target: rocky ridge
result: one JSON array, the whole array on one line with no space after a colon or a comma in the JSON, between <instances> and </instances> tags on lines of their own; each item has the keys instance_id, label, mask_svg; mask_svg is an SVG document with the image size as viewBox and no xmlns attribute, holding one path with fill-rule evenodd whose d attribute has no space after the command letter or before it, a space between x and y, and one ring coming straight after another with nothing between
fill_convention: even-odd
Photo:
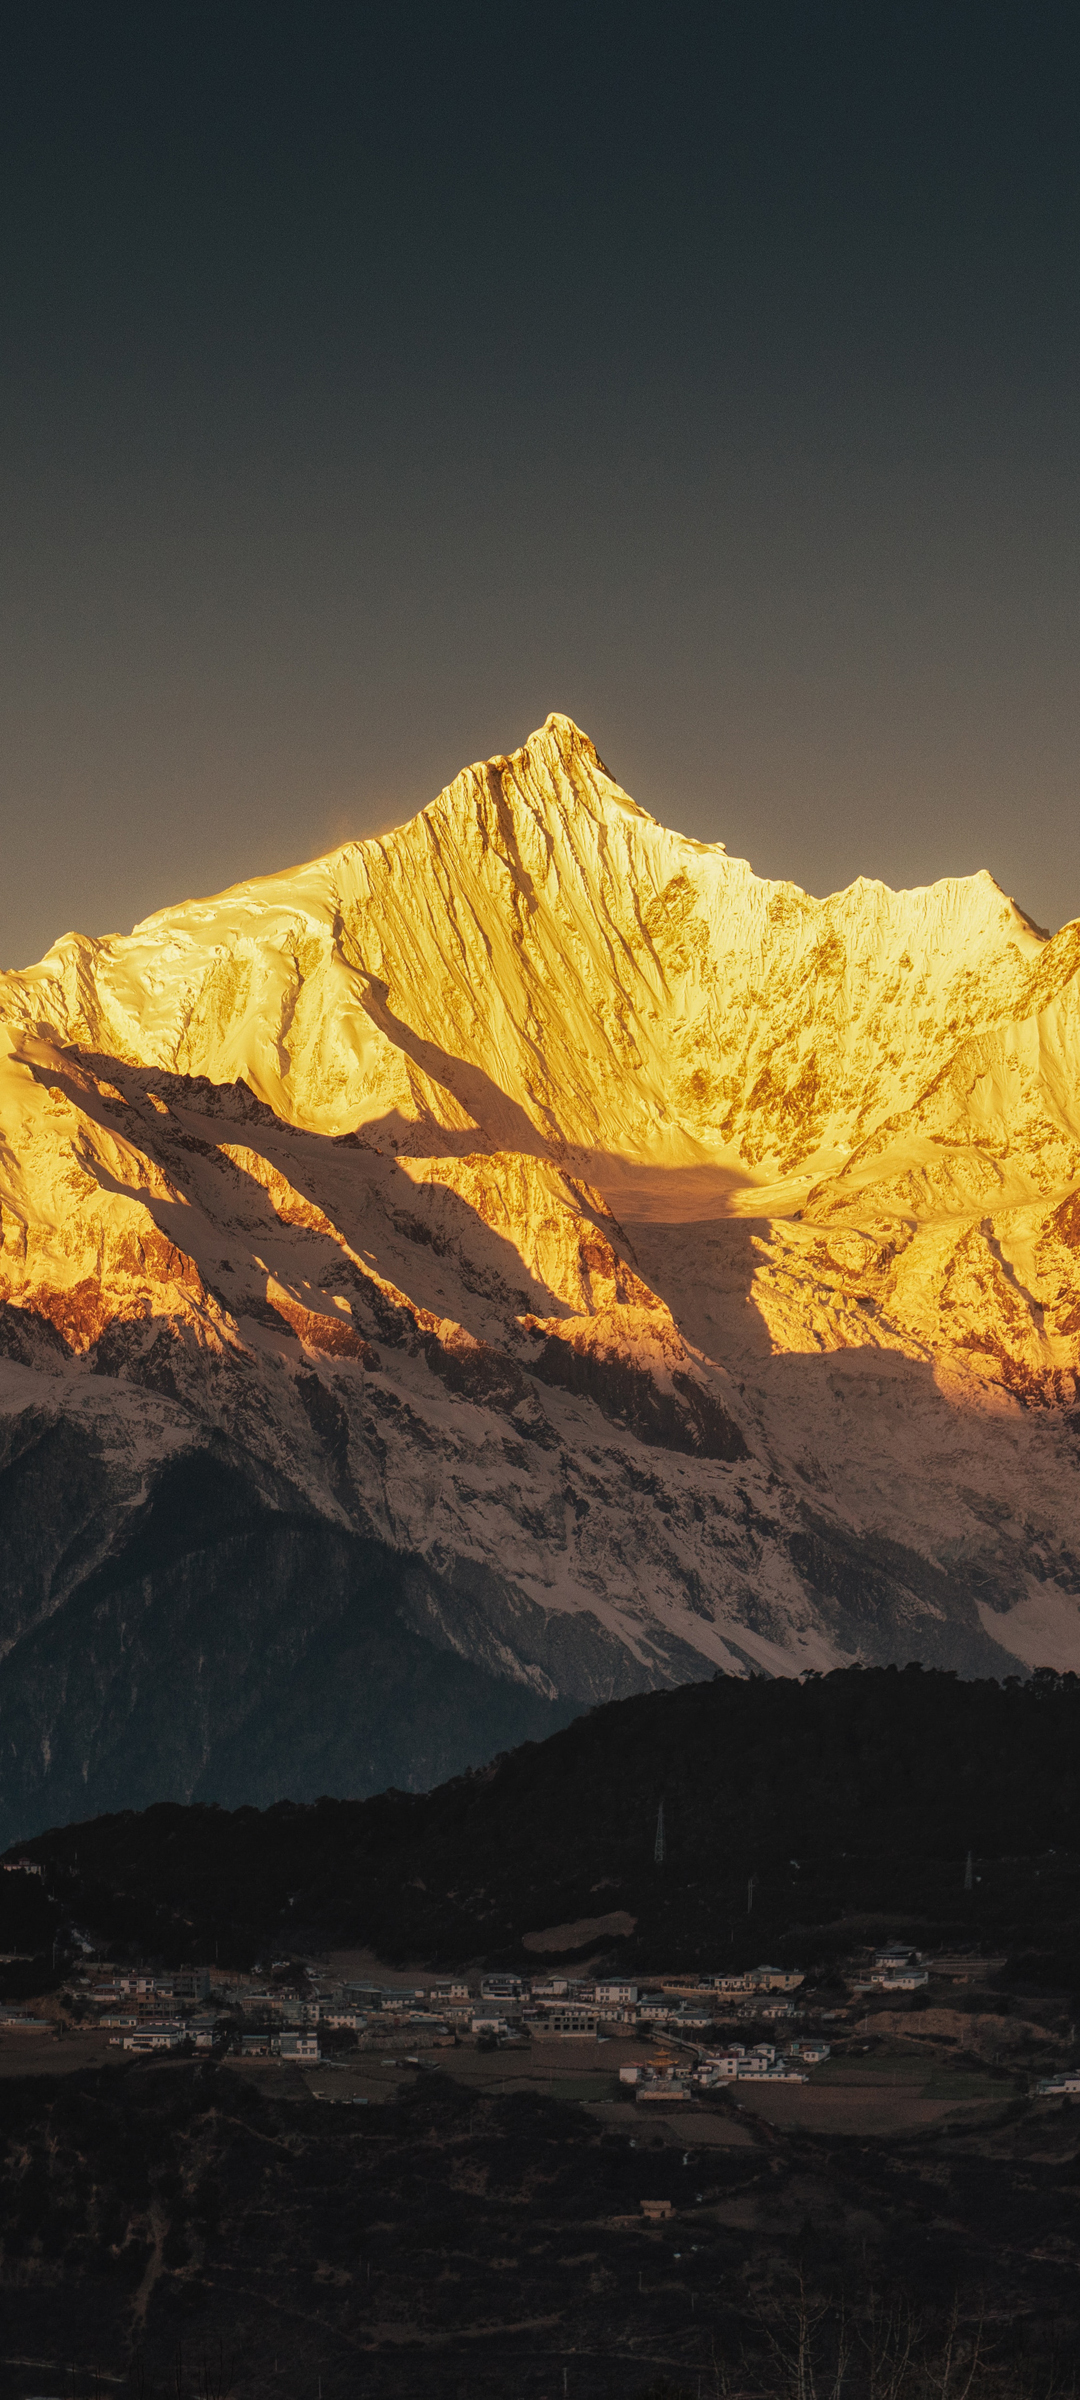
<instances>
[{"instance_id":1,"label":"rocky ridge","mask_svg":"<svg viewBox=\"0 0 1080 2400\"><path fill-rule=\"evenodd\" d=\"M160 1795L236 1798L429 1781L590 1701L718 1668L772 1673L913 1656L969 1671L1080 1664L1080 1488L1075 1467L1080 1278L1080 925L1046 938L984 873L900 895L864 881L822 902L660 827L614 783L578 729L556 716L517 753L470 769L399 832L150 917L127 938L64 937L35 969L0 977L0 1484L8 1546L0 1619L0 1784L11 1828Z\"/></svg>"}]
</instances>

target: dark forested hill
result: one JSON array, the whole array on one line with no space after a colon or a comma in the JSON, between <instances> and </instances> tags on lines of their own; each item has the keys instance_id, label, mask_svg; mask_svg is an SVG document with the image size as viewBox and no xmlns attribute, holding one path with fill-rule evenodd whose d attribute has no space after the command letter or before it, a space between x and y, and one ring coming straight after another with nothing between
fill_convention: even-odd
<instances>
[{"instance_id":1,"label":"dark forested hill","mask_svg":"<svg viewBox=\"0 0 1080 2400\"><path fill-rule=\"evenodd\" d=\"M944 1939L1070 1950L1080 1897L1080 1679L1040 1673L1026 1683L972 1682L913 1668L842 1671L801 1682L721 1679L615 1703L430 1793L241 1810L163 1805L41 1835L25 1848L46 1863L58 1901L115 1945L127 1942L173 1961L184 1955L243 1963L291 1940L361 1941L390 1958L438 1961L517 1956L528 1932L624 1912L636 1925L613 1945L628 1963L742 1964L772 1952L823 1959L852 1942L851 1915L886 1919ZM590 1941L586 1930L564 1943L566 1955ZM665 1856L654 1857L662 1801ZM963 1889L967 1851L973 1852L973 1888Z\"/></svg>"}]
</instances>

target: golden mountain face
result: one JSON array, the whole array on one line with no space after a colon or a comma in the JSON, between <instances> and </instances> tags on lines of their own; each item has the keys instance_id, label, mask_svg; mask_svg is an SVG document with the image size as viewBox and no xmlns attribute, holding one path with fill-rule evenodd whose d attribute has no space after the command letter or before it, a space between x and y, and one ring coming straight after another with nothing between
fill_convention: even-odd
<instances>
[{"instance_id":1,"label":"golden mountain face","mask_svg":"<svg viewBox=\"0 0 1080 2400\"><path fill-rule=\"evenodd\" d=\"M213 1433L315 1513L412 1560L438 1640L548 1691L598 1691L720 1666L788 1672L854 1655L1080 1665L1080 1529L1073 1428L1080 1317L1080 926L1043 937L985 873L902 894L863 880L822 902L659 826L613 782L578 729L555 716L514 755L471 768L398 832L151 917L122 940L65 936L36 969L0 978L0 1397L10 1431L34 1408L94 1430L123 1512L162 1465ZM562 1664L556 1619L596 1628L592 1666ZM33 1607L58 1607L68 1589L59 1563Z\"/></svg>"}]
</instances>

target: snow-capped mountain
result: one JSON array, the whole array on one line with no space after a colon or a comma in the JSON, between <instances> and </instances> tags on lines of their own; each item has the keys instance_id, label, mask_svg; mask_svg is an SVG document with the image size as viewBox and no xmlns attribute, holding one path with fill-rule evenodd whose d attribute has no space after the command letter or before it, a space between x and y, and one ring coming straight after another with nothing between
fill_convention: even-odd
<instances>
[{"instance_id":1,"label":"snow-capped mountain","mask_svg":"<svg viewBox=\"0 0 1080 2400\"><path fill-rule=\"evenodd\" d=\"M984 873L899 895L866 880L822 902L659 826L614 783L581 732L556 715L517 752L470 769L397 833L151 916L127 938L63 937L36 969L0 977L1 1831L166 1794L253 1798L426 1782L601 1697L714 1669L795 1673L856 1656L1002 1672L1080 1664L1080 1520L1075 1373L1080 1345L1080 924L1047 939Z\"/></svg>"}]
</instances>

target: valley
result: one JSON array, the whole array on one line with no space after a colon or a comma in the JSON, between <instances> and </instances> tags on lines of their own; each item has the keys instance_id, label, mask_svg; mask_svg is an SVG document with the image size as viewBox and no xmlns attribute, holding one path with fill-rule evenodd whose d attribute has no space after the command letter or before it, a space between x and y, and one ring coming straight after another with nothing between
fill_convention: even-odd
<instances>
[{"instance_id":1,"label":"valley","mask_svg":"<svg viewBox=\"0 0 1080 2400\"><path fill-rule=\"evenodd\" d=\"M891 2376L921 2394L958 2370L979 2400L1047 2400L1076 2355L1079 1836L1076 1679L1047 1673L1004 1686L918 1670L847 1670L811 1680L727 1678L616 1702L434 1793L250 1810L157 1807L60 1828L6 1854L0 1876L0 2391L198 2395L376 2394L584 2395L791 2395L800 2361L866 2400Z\"/></svg>"}]
</instances>

